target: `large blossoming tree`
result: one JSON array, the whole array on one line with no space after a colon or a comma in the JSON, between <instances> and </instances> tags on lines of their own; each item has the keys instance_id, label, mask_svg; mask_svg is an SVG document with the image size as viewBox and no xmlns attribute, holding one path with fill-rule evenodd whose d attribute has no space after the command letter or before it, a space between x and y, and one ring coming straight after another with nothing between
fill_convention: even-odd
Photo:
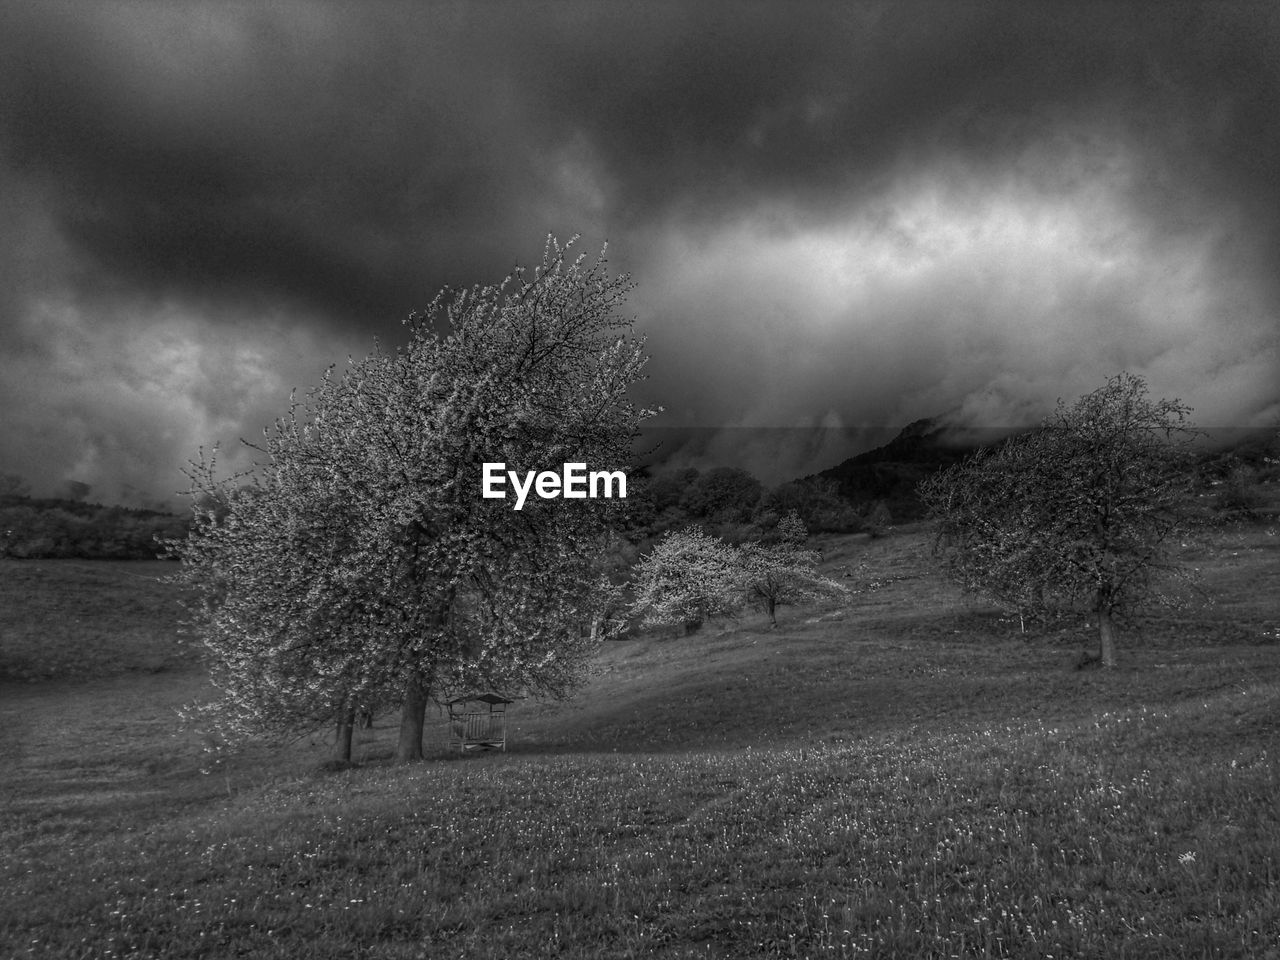
<instances>
[{"instance_id":1,"label":"large blossoming tree","mask_svg":"<svg viewBox=\"0 0 1280 960\"><path fill-rule=\"evenodd\" d=\"M208 652L213 679L224 695L203 710L230 736L336 724L338 756L348 755L355 712L400 704L399 760L420 759L427 702L477 684L563 697L579 682L585 662L612 627L600 613L617 601L597 559L610 525L608 500L529 498L518 512L512 499L482 498L482 463L500 461L521 472L584 462L592 469L625 469L640 422L657 412L634 405L627 388L643 378L643 344L619 312L632 285L626 276L609 276L603 253L591 264L549 238L542 263L529 278L521 268L497 285L440 293L425 311L408 318L408 344L333 370L265 434L259 463L249 478L218 479L204 456L190 470L196 517L190 536L170 546L183 564L178 578L193 590L190 624Z\"/></svg>"}]
</instances>

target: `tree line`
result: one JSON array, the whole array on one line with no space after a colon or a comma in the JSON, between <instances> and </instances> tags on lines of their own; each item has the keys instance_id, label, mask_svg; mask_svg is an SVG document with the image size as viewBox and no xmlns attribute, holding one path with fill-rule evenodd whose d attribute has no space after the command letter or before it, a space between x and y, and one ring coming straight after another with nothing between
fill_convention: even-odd
<instances>
[{"instance_id":1,"label":"tree line","mask_svg":"<svg viewBox=\"0 0 1280 960\"><path fill-rule=\"evenodd\" d=\"M789 481L768 489L744 468L715 467L704 470L689 468L664 472L634 471L629 478L628 498L613 512L612 527L632 547L631 560L665 533L695 524L732 543L773 539L780 519L795 512L812 532L848 533L866 531L878 536L893 520L883 502L853 503L841 496L834 481L820 477ZM193 514L91 503L79 499L30 497L21 478L11 474L0 477L0 557L19 559L155 559L166 554L163 542L184 537L192 530ZM202 504L215 512L227 509L222 498Z\"/></svg>"},{"instance_id":2,"label":"tree line","mask_svg":"<svg viewBox=\"0 0 1280 960\"><path fill-rule=\"evenodd\" d=\"M18 493L0 494L0 557L23 559L68 558L115 560L156 559L161 550L161 541L185 535L189 528L188 518L164 511L103 505L59 498L34 498Z\"/></svg>"},{"instance_id":3,"label":"tree line","mask_svg":"<svg viewBox=\"0 0 1280 960\"><path fill-rule=\"evenodd\" d=\"M634 476L625 509L621 512L619 530L632 542L643 543L695 523L731 543L773 538L781 519L795 513L811 533L882 533L894 520L883 501L854 502L841 495L835 482L818 476L789 481L767 488L744 468L721 466L702 471L692 467L650 474L641 470Z\"/></svg>"}]
</instances>

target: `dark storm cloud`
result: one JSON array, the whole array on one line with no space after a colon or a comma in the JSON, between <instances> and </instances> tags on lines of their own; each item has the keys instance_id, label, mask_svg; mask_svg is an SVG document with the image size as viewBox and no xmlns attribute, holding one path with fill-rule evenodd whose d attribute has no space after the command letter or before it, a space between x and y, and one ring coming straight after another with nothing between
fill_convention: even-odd
<instances>
[{"instance_id":1,"label":"dark storm cloud","mask_svg":"<svg viewBox=\"0 0 1280 960\"><path fill-rule=\"evenodd\" d=\"M1126 364L1150 375L1154 389L1202 394L1209 415L1253 423L1275 403L1280 201L1280 15L1272 4L583 4L579 3L447 4L9 4L0 16L1 342L9 356L3 401L22 410L0 436L0 454L46 482L113 480L150 490L210 432L252 435L328 363L398 333L399 321L441 285L498 280L514 262L535 260L546 232L611 241L611 260L641 281L634 305L655 353L650 393L682 424L885 425L950 409L963 419L1027 420L1064 392L1087 390ZM153 362L154 343L169 343L172 368Z\"/></svg>"},{"instance_id":2,"label":"dark storm cloud","mask_svg":"<svg viewBox=\"0 0 1280 960\"><path fill-rule=\"evenodd\" d=\"M638 217L666 207L697 214L718 206L732 211L765 193L839 215L849 202L878 189L901 167L918 166L939 155L960 154L982 164L1014 159L1029 144L1049 138L1117 127L1198 180L1197 187L1275 191L1274 166L1266 161L1277 147L1277 12L1263 5L1161 5L1159 17L1148 4L944 4L832 5L802 11L781 4L762 8L765 15L726 18L724 9L699 5L704 13L603 57L580 37L569 36L554 52L568 62L554 100L596 135L612 175L628 186L627 200ZM607 107L572 93L578 71L607 94Z\"/></svg>"},{"instance_id":3,"label":"dark storm cloud","mask_svg":"<svg viewBox=\"0 0 1280 960\"><path fill-rule=\"evenodd\" d=\"M559 151L577 133L588 146L595 175L611 184L608 210L623 228L676 215L695 220L778 197L834 216L901 168L956 150L985 163L1070 127L1115 122L1193 177L1196 189L1261 191L1274 200L1277 82L1275 17L1264 8L1169 5L1155 18L1149 5L843 6L672 4L649 6L539 4L442 6L82 4L50 7L10 24L4 119L9 159L20 171L55 184L60 222L72 241L110 272L150 285L263 289L339 315L391 312L422 296L423 272L464 275L512 259L511 232L543 233L536 195L549 192Z\"/></svg>"},{"instance_id":4,"label":"dark storm cloud","mask_svg":"<svg viewBox=\"0 0 1280 960\"><path fill-rule=\"evenodd\" d=\"M422 261L439 252L433 239L449 237L464 248L468 233L496 228L514 183L503 183L486 153L497 158L496 138L481 128L502 121L491 113L473 118L457 107L451 88L464 81L441 64L430 42L415 50L370 10L370 23L344 23L339 8L295 8L298 19L282 18L265 8L154 6L69 6L14 33L5 121L11 161L17 169L55 192L56 215L67 239L108 277L153 289L287 299L341 319L373 316L420 296Z\"/></svg>"}]
</instances>

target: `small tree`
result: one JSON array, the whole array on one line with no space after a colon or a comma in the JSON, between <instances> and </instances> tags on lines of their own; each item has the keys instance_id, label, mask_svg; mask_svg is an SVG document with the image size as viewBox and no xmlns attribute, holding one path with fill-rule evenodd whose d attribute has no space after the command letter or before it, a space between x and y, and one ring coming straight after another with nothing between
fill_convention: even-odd
<instances>
[{"instance_id":1,"label":"small tree","mask_svg":"<svg viewBox=\"0 0 1280 960\"><path fill-rule=\"evenodd\" d=\"M778 543L796 549L801 549L808 540L808 531L804 522L795 510L791 510L779 521L774 532Z\"/></svg>"},{"instance_id":2,"label":"small tree","mask_svg":"<svg viewBox=\"0 0 1280 960\"><path fill-rule=\"evenodd\" d=\"M815 568L820 559L818 552L802 549L807 533L798 515L792 511L778 524L780 540L774 545L745 544L740 548L737 561L742 571L747 600L767 613L773 626L777 626L776 611L779 606L791 605L823 599L845 597L849 591L844 586L819 574Z\"/></svg>"},{"instance_id":3,"label":"small tree","mask_svg":"<svg viewBox=\"0 0 1280 960\"><path fill-rule=\"evenodd\" d=\"M873 539L881 538L888 535L890 526L893 522L891 513L887 505L882 499L875 502L869 511L866 520L867 529Z\"/></svg>"},{"instance_id":4,"label":"small tree","mask_svg":"<svg viewBox=\"0 0 1280 960\"><path fill-rule=\"evenodd\" d=\"M380 351L326 378L266 434L262 462L248 484L216 479L211 460L191 465L195 518L189 537L169 544L183 564L178 579L194 589L191 624L210 656L213 680L226 694L207 711L233 737L335 722L340 755L348 752L355 712L397 701L402 707L397 759L421 758L426 701L477 683L562 697L580 680L586 660L608 633L597 628L616 591L595 562L608 531L608 502L589 499L546 501L531 497L517 513L511 500L482 498L482 463L501 461L519 472L584 461L593 469L625 467L639 423L656 411L637 409L626 395L645 365L642 341L629 337L631 323L615 314L631 287L628 278L608 276L603 254L589 267L549 237L542 264L529 280L519 268L499 285L439 294L424 313L409 318L409 344L392 354Z\"/></svg>"},{"instance_id":5,"label":"small tree","mask_svg":"<svg viewBox=\"0 0 1280 960\"><path fill-rule=\"evenodd\" d=\"M636 597L633 609L647 625L681 625L687 633L693 633L712 617L733 614L741 604L743 573L736 549L694 526L684 530L668 532L635 567L634 580Z\"/></svg>"},{"instance_id":6,"label":"small tree","mask_svg":"<svg viewBox=\"0 0 1280 960\"><path fill-rule=\"evenodd\" d=\"M1086 600L1097 618L1099 661L1108 668L1115 665L1115 617L1143 601L1173 602L1173 595L1158 589L1158 574L1183 574L1171 561L1168 545L1187 521L1183 509L1191 480L1189 444L1194 433L1187 420L1190 409L1177 400L1149 401L1144 379L1124 372L1067 408L1062 401L1040 429L1014 438L935 475L920 486L921 497L938 523L937 546L949 573L962 587L986 593L1023 611L1042 611L1056 601Z\"/></svg>"}]
</instances>

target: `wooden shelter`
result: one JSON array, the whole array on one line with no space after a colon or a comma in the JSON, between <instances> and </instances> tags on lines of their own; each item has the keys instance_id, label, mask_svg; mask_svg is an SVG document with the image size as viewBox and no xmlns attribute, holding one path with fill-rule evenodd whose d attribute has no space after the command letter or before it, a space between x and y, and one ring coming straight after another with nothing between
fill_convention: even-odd
<instances>
[{"instance_id":1,"label":"wooden shelter","mask_svg":"<svg viewBox=\"0 0 1280 960\"><path fill-rule=\"evenodd\" d=\"M449 713L450 735L449 748L460 753L483 750L506 750L506 733L505 714L506 708L513 701L491 692L461 696L446 703Z\"/></svg>"}]
</instances>

